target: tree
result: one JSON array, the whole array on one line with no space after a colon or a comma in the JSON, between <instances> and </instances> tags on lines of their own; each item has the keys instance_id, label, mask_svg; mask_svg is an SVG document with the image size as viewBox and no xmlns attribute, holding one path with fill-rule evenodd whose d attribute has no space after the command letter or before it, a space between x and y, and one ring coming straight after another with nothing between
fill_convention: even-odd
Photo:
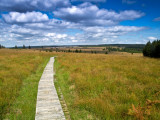
<instances>
[{"instance_id":1,"label":"tree","mask_svg":"<svg viewBox=\"0 0 160 120\"><path fill-rule=\"evenodd\" d=\"M92 49L91 52L92 53L93 53Z\"/></svg>"},{"instance_id":2,"label":"tree","mask_svg":"<svg viewBox=\"0 0 160 120\"><path fill-rule=\"evenodd\" d=\"M68 51L69 52L71 52L70 48Z\"/></svg>"},{"instance_id":3,"label":"tree","mask_svg":"<svg viewBox=\"0 0 160 120\"><path fill-rule=\"evenodd\" d=\"M16 50L18 48L16 44L15 47Z\"/></svg>"},{"instance_id":4,"label":"tree","mask_svg":"<svg viewBox=\"0 0 160 120\"><path fill-rule=\"evenodd\" d=\"M151 42L150 41L148 42L147 43L144 48L143 51L143 55L146 56L150 56L151 54Z\"/></svg>"},{"instance_id":5,"label":"tree","mask_svg":"<svg viewBox=\"0 0 160 120\"><path fill-rule=\"evenodd\" d=\"M31 48L30 44L28 48L31 49Z\"/></svg>"},{"instance_id":6,"label":"tree","mask_svg":"<svg viewBox=\"0 0 160 120\"><path fill-rule=\"evenodd\" d=\"M144 48L143 50L143 54L144 56L153 57L160 57L160 40L156 40L151 43L150 41L148 42L147 43Z\"/></svg>"},{"instance_id":7,"label":"tree","mask_svg":"<svg viewBox=\"0 0 160 120\"><path fill-rule=\"evenodd\" d=\"M160 39L158 42L157 40L157 46L156 44L155 51L156 57L160 57Z\"/></svg>"},{"instance_id":8,"label":"tree","mask_svg":"<svg viewBox=\"0 0 160 120\"><path fill-rule=\"evenodd\" d=\"M25 49L25 45L23 45L23 49Z\"/></svg>"},{"instance_id":9,"label":"tree","mask_svg":"<svg viewBox=\"0 0 160 120\"><path fill-rule=\"evenodd\" d=\"M0 49L3 48L4 48L6 47L0 44Z\"/></svg>"},{"instance_id":10,"label":"tree","mask_svg":"<svg viewBox=\"0 0 160 120\"><path fill-rule=\"evenodd\" d=\"M79 52L76 48L75 52L78 53Z\"/></svg>"}]
</instances>

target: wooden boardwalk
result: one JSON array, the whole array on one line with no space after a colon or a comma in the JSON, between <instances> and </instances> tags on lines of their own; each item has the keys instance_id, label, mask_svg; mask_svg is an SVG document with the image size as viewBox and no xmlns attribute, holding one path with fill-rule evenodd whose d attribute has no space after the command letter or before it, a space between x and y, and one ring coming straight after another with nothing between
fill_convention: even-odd
<instances>
[{"instance_id":1,"label":"wooden boardwalk","mask_svg":"<svg viewBox=\"0 0 160 120\"><path fill-rule=\"evenodd\" d=\"M54 76L53 78L54 73L53 69L54 63L54 57L51 57L49 62L44 70L44 71L41 78L39 82L38 91L37 99L36 112L35 120L65 120L65 117L59 100L56 89L55 88L53 81L54 81Z\"/></svg>"}]
</instances>

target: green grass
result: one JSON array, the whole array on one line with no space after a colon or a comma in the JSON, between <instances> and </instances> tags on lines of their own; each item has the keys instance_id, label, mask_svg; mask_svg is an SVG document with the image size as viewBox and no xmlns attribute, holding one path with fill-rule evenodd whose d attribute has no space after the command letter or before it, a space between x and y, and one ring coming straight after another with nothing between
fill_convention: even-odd
<instances>
[{"instance_id":1,"label":"green grass","mask_svg":"<svg viewBox=\"0 0 160 120\"><path fill-rule=\"evenodd\" d=\"M35 110L36 105L36 101L38 84L39 81L44 68L47 62L52 55L53 57L53 53L49 53L30 50L17 50L1 49L0 52L0 119L4 119L4 118L20 120L25 119L34 119L36 108Z\"/></svg>"},{"instance_id":2,"label":"green grass","mask_svg":"<svg viewBox=\"0 0 160 120\"><path fill-rule=\"evenodd\" d=\"M18 96L14 102L10 109L10 111L6 116L5 118L12 120L33 120L35 119L36 107L37 94L38 88L38 84L43 71L49 59L47 59L43 62L45 63L40 64L37 69L35 73L32 74L27 78L23 80L23 84Z\"/></svg>"},{"instance_id":3,"label":"green grass","mask_svg":"<svg viewBox=\"0 0 160 120\"><path fill-rule=\"evenodd\" d=\"M97 119L118 120L143 119L147 119L160 120L160 75L159 77L160 69L160 59L147 58L142 56L136 55L103 55L81 54L75 54L71 53L69 54L64 54L57 58L56 63L55 61L56 77L57 81L56 82L57 86L60 86L69 110L70 111L71 119L75 120L80 119Z\"/></svg>"},{"instance_id":4,"label":"green grass","mask_svg":"<svg viewBox=\"0 0 160 120\"><path fill-rule=\"evenodd\" d=\"M69 84L70 86L69 77L69 73L67 71L63 71L66 70L59 64L57 60L55 60L55 65L54 67L56 68L54 68L56 72L55 79L56 79L54 83L58 93L59 96L61 94L58 91L59 87L62 90L64 98L65 101L69 110L69 113L72 120L77 120L82 119L86 120L88 115L90 115L90 112L89 112L84 109L81 110L77 112L76 108L77 110L77 108L72 106L73 101L74 103L75 96L71 94L73 94L73 90L74 89L70 88ZM95 118L97 117L95 116L94 116Z\"/></svg>"},{"instance_id":5,"label":"green grass","mask_svg":"<svg viewBox=\"0 0 160 120\"><path fill-rule=\"evenodd\" d=\"M56 53L58 57L56 59L55 64L56 76L55 74L56 80L55 84L57 89L60 87L67 105L72 120L87 120L91 119L120 120L145 119L160 120L160 114L160 59L146 58L139 54L129 55L131 54L114 54L102 55L98 54L68 53ZM48 61L51 56L53 56L53 53L43 52L28 50L9 50L0 50L0 119L4 119L29 120L35 118L36 102L38 83L44 68Z\"/></svg>"}]
</instances>

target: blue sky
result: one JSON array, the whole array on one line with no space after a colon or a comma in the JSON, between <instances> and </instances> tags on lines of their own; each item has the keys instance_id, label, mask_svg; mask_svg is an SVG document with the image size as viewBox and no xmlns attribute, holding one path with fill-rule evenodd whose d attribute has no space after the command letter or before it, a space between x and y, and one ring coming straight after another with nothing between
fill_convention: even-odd
<instances>
[{"instance_id":1,"label":"blue sky","mask_svg":"<svg viewBox=\"0 0 160 120\"><path fill-rule=\"evenodd\" d=\"M11 47L16 45L21 46L24 44L27 45L78 45L97 44L137 44L143 44L150 40L151 41L158 39L160 39L160 6L159 8L160 2L159 0L33 0L0 0L0 44L4 45L7 47Z\"/></svg>"}]
</instances>

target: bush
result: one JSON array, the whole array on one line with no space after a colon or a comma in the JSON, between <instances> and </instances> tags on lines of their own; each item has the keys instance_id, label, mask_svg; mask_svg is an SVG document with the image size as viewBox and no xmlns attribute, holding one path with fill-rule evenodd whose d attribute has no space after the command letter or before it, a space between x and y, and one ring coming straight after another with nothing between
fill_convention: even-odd
<instances>
[{"instance_id":1,"label":"bush","mask_svg":"<svg viewBox=\"0 0 160 120\"><path fill-rule=\"evenodd\" d=\"M52 47L50 50L49 48L49 52L53 52L53 51Z\"/></svg>"},{"instance_id":2,"label":"bush","mask_svg":"<svg viewBox=\"0 0 160 120\"><path fill-rule=\"evenodd\" d=\"M71 52L70 48L68 51L69 52Z\"/></svg>"},{"instance_id":3,"label":"bush","mask_svg":"<svg viewBox=\"0 0 160 120\"><path fill-rule=\"evenodd\" d=\"M78 53L79 52L76 48L75 52Z\"/></svg>"},{"instance_id":4,"label":"bush","mask_svg":"<svg viewBox=\"0 0 160 120\"><path fill-rule=\"evenodd\" d=\"M106 54L108 54L107 50L105 53Z\"/></svg>"},{"instance_id":5,"label":"bush","mask_svg":"<svg viewBox=\"0 0 160 120\"><path fill-rule=\"evenodd\" d=\"M143 54L144 56L153 57L160 58L160 40L156 40L151 43L150 41L148 42L147 43L144 48L143 50Z\"/></svg>"}]
</instances>

